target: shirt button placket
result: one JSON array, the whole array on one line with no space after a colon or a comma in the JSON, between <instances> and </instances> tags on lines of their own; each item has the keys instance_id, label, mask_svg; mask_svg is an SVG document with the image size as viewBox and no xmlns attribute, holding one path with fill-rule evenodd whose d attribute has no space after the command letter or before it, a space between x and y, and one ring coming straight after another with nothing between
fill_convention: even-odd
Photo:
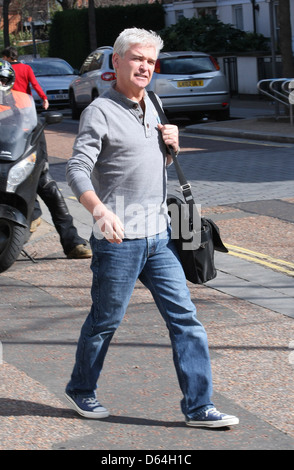
<instances>
[{"instance_id":1,"label":"shirt button placket","mask_svg":"<svg viewBox=\"0 0 294 470\"><path fill-rule=\"evenodd\" d=\"M151 135L151 127L149 123L147 123L149 122L145 123L145 133L146 137L150 137Z\"/></svg>"}]
</instances>

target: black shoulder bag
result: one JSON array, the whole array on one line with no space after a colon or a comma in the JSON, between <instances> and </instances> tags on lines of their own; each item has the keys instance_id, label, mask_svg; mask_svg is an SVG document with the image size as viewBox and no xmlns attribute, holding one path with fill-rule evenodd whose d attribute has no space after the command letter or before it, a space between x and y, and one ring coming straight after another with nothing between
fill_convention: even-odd
<instances>
[{"instance_id":1,"label":"black shoulder bag","mask_svg":"<svg viewBox=\"0 0 294 470\"><path fill-rule=\"evenodd\" d=\"M198 210L193 198L191 190L191 186L187 181L180 166L177 156L171 147L167 150L171 155L175 166L184 200L174 195L167 195L167 201L168 209L171 220L172 234L187 280L196 284L202 284L215 278L217 274L214 261L214 250L224 252L228 252L221 239L219 229L213 221L199 216ZM158 112L162 124L169 123L156 97L153 92L149 91L148 94Z\"/></svg>"}]
</instances>

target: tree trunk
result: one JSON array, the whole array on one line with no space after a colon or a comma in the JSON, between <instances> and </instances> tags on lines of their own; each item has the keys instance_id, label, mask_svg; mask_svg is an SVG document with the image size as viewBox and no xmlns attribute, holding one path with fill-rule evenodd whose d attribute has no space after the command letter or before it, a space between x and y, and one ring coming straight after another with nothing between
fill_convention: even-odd
<instances>
[{"instance_id":1,"label":"tree trunk","mask_svg":"<svg viewBox=\"0 0 294 470\"><path fill-rule=\"evenodd\" d=\"M289 0L280 0L278 7L278 18L280 34L280 48L282 59L283 77L288 78L294 78L294 64L292 46L292 36L290 18L290 4Z\"/></svg>"},{"instance_id":2,"label":"tree trunk","mask_svg":"<svg viewBox=\"0 0 294 470\"><path fill-rule=\"evenodd\" d=\"M5 48L10 46L9 31L9 5L11 1L12 0L3 0L3 13L4 33L3 35L4 39L4 46Z\"/></svg>"},{"instance_id":3,"label":"tree trunk","mask_svg":"<svg viewBox=\"0 0 294 470\"><path fill-rule=\"evenodd\" d=\"M95 12L94 0L89 0L88 5L88 14L89 34L89 38L91 52L97 48L96 27Z\"/></svg>"}]
</instances>

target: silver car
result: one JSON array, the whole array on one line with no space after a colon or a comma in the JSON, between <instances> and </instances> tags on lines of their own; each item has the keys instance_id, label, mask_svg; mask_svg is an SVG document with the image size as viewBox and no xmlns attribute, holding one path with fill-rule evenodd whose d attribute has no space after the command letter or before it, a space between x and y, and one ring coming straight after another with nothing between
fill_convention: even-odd
<instances>
[{"instance_id":1,"label":"silver car","mask_svg":"<svg viewBox=\"0 0 294 470\"><path fill-rule=\"evenodd\" d=\"M200 113L210 114L216 119L227 119L230 114L230 96L228 84L215 59L205 53L185 51L186 52L170 52L160 53L158 58L152 80L148 88L156 93L162 101L164 109L167 113L193 114Z\"/></svg>"},{"instance_id":2,"label":"silver car","mask_svg":"<svg viewBox=\"0 0 294 470\"><path fill-rule=\"evenodd\" d=\"M113 48L109 46L104 46L98 48L88 56L82 65L78 77L73 80L69 87L70 104L73 119L78 119L82 110L87 106L104 91L109 87L111 83L116 77L115 72L113 68L112 61Z\"/></svg>"},{"instance_id":3,"label":"silver car","mask_svg":"<svg viewBox=\"0 0 294 470\"><path fill-rule=\"evenodd\" d=\"M32 58L34 59L23 61L24 62L31 66L39 84L47 96L51 108L54 107L64 108L69 106L69 85L76 76L76 71L71 66L71 65L64 60L59 58ZM42 105L42 101L38 94L32 89L33 98L34 98L37 109L40 109Z\"/></svg>"}]
</instances>

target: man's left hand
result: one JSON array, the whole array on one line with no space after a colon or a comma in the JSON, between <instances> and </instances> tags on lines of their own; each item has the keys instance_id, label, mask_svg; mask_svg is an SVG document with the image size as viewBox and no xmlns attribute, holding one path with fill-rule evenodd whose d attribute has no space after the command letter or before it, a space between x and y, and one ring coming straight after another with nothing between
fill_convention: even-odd
<instances>
[{"instance_id":1,"label":"man's left hand","mask_svg":"<svg viewBox=\"0 0 294 470\"><path fill-rule=\"evenodd\" d=\"M161 125L163 124L158 124L158 129L161 131L163 140L167 147L172 146L176 153L178 151L179 147L179 134L178 127L175 125L169 124Z\"/></svg>"}]
</instances>

